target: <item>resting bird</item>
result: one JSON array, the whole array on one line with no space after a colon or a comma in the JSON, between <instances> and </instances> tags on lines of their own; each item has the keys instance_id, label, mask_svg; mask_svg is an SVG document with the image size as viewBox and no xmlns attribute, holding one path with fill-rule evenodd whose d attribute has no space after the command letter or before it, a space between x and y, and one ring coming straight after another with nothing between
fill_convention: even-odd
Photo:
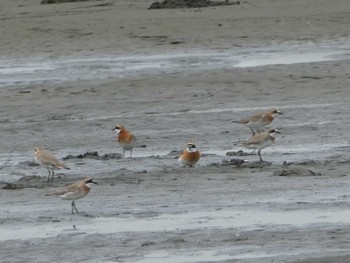
<instances>
[{"instance_id":1,"label":"resting bird","mask_svg":"<svg viewBox=\"0 0 350 263\"><path fill-rule=\"evenodd\" d=\"M136 143L136 138L132 133L127 130L126 130L124 126L120 124L118 124L113 130L117 132L118 134L118 136L117 140L120 145L123 149L123 154L125 159L125 152L126 150L130 150L130 159L132 155L132 151Z\"/></svg>"},{"instance_id":2,"label":"resting bird","mask_svg":"<svg viewBox=\"0 0 350 263\"><path fill-rule=\"evenodd\" d=\"M180 156L178 160L181 166L188 166L192 167L193 166L199 161L200 157L200 153L195 144L190 142L187 145L187 147L183 152L181 156Z\"/></svg>"}]
</instances>

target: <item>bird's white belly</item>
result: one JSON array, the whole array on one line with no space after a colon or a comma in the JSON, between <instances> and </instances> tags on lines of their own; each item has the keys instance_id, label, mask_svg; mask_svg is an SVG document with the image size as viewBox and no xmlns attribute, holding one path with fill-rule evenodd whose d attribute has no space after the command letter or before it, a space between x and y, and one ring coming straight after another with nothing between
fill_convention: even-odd
<instances>
[{"instance_id":1,"label":"bird's white belly","mask_svg":"<svg viewBox=\"0 0 350 263\"><path fill-rule=\"evenodd\" d=\"M60 196L61 199L64 200L74 200L79 199L85 196L86 194L88 194L83 191L79 191L77 192L71 192L65 193L65 194Z\"/></svg>"}]
</instances>

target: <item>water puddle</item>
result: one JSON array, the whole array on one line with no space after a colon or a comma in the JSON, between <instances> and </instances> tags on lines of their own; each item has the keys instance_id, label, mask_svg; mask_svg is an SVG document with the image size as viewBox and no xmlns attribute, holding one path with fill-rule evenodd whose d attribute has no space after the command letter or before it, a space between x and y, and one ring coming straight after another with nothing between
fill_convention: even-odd
<instances>
[{"instance_id":1,"label":"water puddle","mask_svg":"<svg viewBox=\"0 0 350 263\"><path fill-rule=\"evenodd\" d=\"M306 63L324 61L328 61L335 60L334 52L317 52L313 53L299 52L292 53L294 52L276 52L272 53L260 54L260 56L254 57L251 56L246 58L245 60L240 62L235 65L235 67L243 67L241 68L250 67L254 67L270 65L283 65L301 63Z\"/></svg>"},{"instance_id":2,"label":"water puddle","mask_svg":"<svg viewBox=\"0 0 350 263\"><path fill-rule=\"evenodd\" d=\"M180 214L164 214L156 217L140 218L118 218L114 217L84 218L75 223L77 229L73 231L73 224L65 222L45 223L38 225L31 226L27 224L18 226L11 229L1 229L0 241L19 239L46 238L56 236L62 234L71 234L75 232L93 234L107 234L129 232L149 232L178 231L198 229L217 229L234 228L238 231L259 229L267 227L293 227L303 227L308 225L337 224L350 224L350 211L344 210L325 211L313 210L277 211L244 211L217 210L213 211L197 211Z\"/></svg>"},{"instance_id":3,"label":"water puddle","mask_svg":"<svg viewBox=\"0 0 350 263\"><path fill-rule=\"evenodd\" d=\"M140 263L161 263L165 262L170 263L181 263L204 262L219 262L226 261L230 260L236 262L237 260L248 259L258 259L262 260L266 258L276 257L297 256L303 253L310 254L310 256L317 254L320 250L310 250L306 248L304 250L303 248L294 250L285 251L281 252L281 251L272 252L268 253L263 251L259 252L260 248L247 247L248 250L255 250L257 251L246 253L233 253L234 249L226 249L220 247L213 250L190 251L182 250L178 250L172 253L167 251L162 250L158 251L145 255L143 259L134 261ZM334 253L343 254L349 251L346 249L328 249L327 251L330 253Z\"/></svg>"},{"instance_id":4,"label":"water puddle","mask_svg":"<svg viewBox=\"0 0 350 263\"><path fill-rule=\"evenodd\" d=\"M165 251L158 251L151 253L147 255L141 260L137 260L136 262L141 263L165 263L163 262L172 263L177 263L184 262L188 263L195 262L211 262L227 260L232 259L232 257L228 255L220 255L217 250L208 250L206 251L197 251L195 252L181 251L181 253L178 252L175 254ZM220 253L221 254L221 250Z\"/></svg>"},{"instance_id":5,"label":"water puddle","mask_svg":"<svg viewBox=\"0 0 350 263\"><path fill-rule=\"evenodd\" d=\"M266 106L256 106L254 107L244 107L222 108L218 108L218 107L210 109L196 110L190 110L185 112L181 111L163 112L152 112L152 116L180 116L186 114L207 114L216 113L239 112L243 112L248 111L252 112L261 111L265 111L267 108ZM70 121L85 121L106 120L118 118L125 118L140 117L150 115L149 113L145 112L127 112L114 115L91 115L87 117L83 118L82 117L76 118L71 118ZM335 103L324 103L320 104L320 103L299 104L298 107L300 109L319 108L332 107L342 104L340 101ZM295 105L291 104L289 105L283 104L285 105L269 105L268 108L277 108L281 110L289 109L291 108L295 108ZM297 124L293 123L293 126L299 125L300 126L304 126L310 124L310 123L303 123ZM331 123L332 121L323 123Z\"/></svg>"},{"instance_id":6,"label":"water puddle","mask_svg":"<svg viewBox=\"0 0 350 263\"><path fill-rule=\"evenodd\" d=\"M132 78L145 75L152 75L161 73L165 74L172 73L195 72L206 70L228 69L238 67L254 67L268 65L302 63L346 59L350 56L348 51L348 47L343 45L322 44L318 46L312 46L305 44L294 44L287 43L277 46L246 49L235 49L222 51L210 50L203 50L191 52L173 53L136 55L132 54L119 56L113 55L82 58L60 58L56 59L42 58L37 58L22 60L18 60L4 59L0 61L0 86L23 85L43 83L47 81L61 83L66 81L70 81L115 78Z\"/></svg>"}]
</instances>

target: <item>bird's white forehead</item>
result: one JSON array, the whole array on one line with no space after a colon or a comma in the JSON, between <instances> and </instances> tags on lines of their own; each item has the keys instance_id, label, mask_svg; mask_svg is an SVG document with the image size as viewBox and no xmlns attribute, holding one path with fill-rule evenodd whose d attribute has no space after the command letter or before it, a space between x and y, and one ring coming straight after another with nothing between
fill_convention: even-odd
<instances>
[{"instance_id":1,"label":"bird's white forehead","mask_svg":"<svg viewBox=\"0 0 350 263\"><path fill-rule=\"evenodd\" d=\"M193 152L196 152L197 150L197 148L189 148L188 146L187 151L191 153Z\"/></svg>"}]
</instances>

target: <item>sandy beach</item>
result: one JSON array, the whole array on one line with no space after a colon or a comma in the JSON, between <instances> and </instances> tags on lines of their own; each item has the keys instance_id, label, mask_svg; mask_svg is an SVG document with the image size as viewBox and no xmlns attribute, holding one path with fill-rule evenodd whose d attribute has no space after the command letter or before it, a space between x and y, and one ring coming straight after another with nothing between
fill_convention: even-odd
<instances>
[{"instance_id":1,"label":"sandy beach","mask_svg":"<svg viewBox=\"0 0 350 263\"><path fill-rule=\"evenodd\" d=\"M117 1L109 0L41 5L39 0L3 0L0 4L0 98L0 137L0 262L127 262L148 263L231 262L258 263L277 262L349 262L350 212L349 178L350 158L350 99L349 76L350 58L349 17L350 7L347 0L323 1L253 0L230 6L150 10L151 1ZM251 136L249 129L233 121L274 107L283 112L268 127L279 129L275 144L262 150L263 163L256 154L239 144ZM71 214L70 202L45 195L87 176L94 178L98 183L85 198L75 201L80 214ZM34 149L37 145L50 150L72 170L57 170L54 183L47 183L47 169L35 163ZM139 139L132 158L123 158L113 129L117 123L125 125ZM203 155L196 167L180 167L177 159L189 140L195 142Z\"/></svg>"}]
</instances>

